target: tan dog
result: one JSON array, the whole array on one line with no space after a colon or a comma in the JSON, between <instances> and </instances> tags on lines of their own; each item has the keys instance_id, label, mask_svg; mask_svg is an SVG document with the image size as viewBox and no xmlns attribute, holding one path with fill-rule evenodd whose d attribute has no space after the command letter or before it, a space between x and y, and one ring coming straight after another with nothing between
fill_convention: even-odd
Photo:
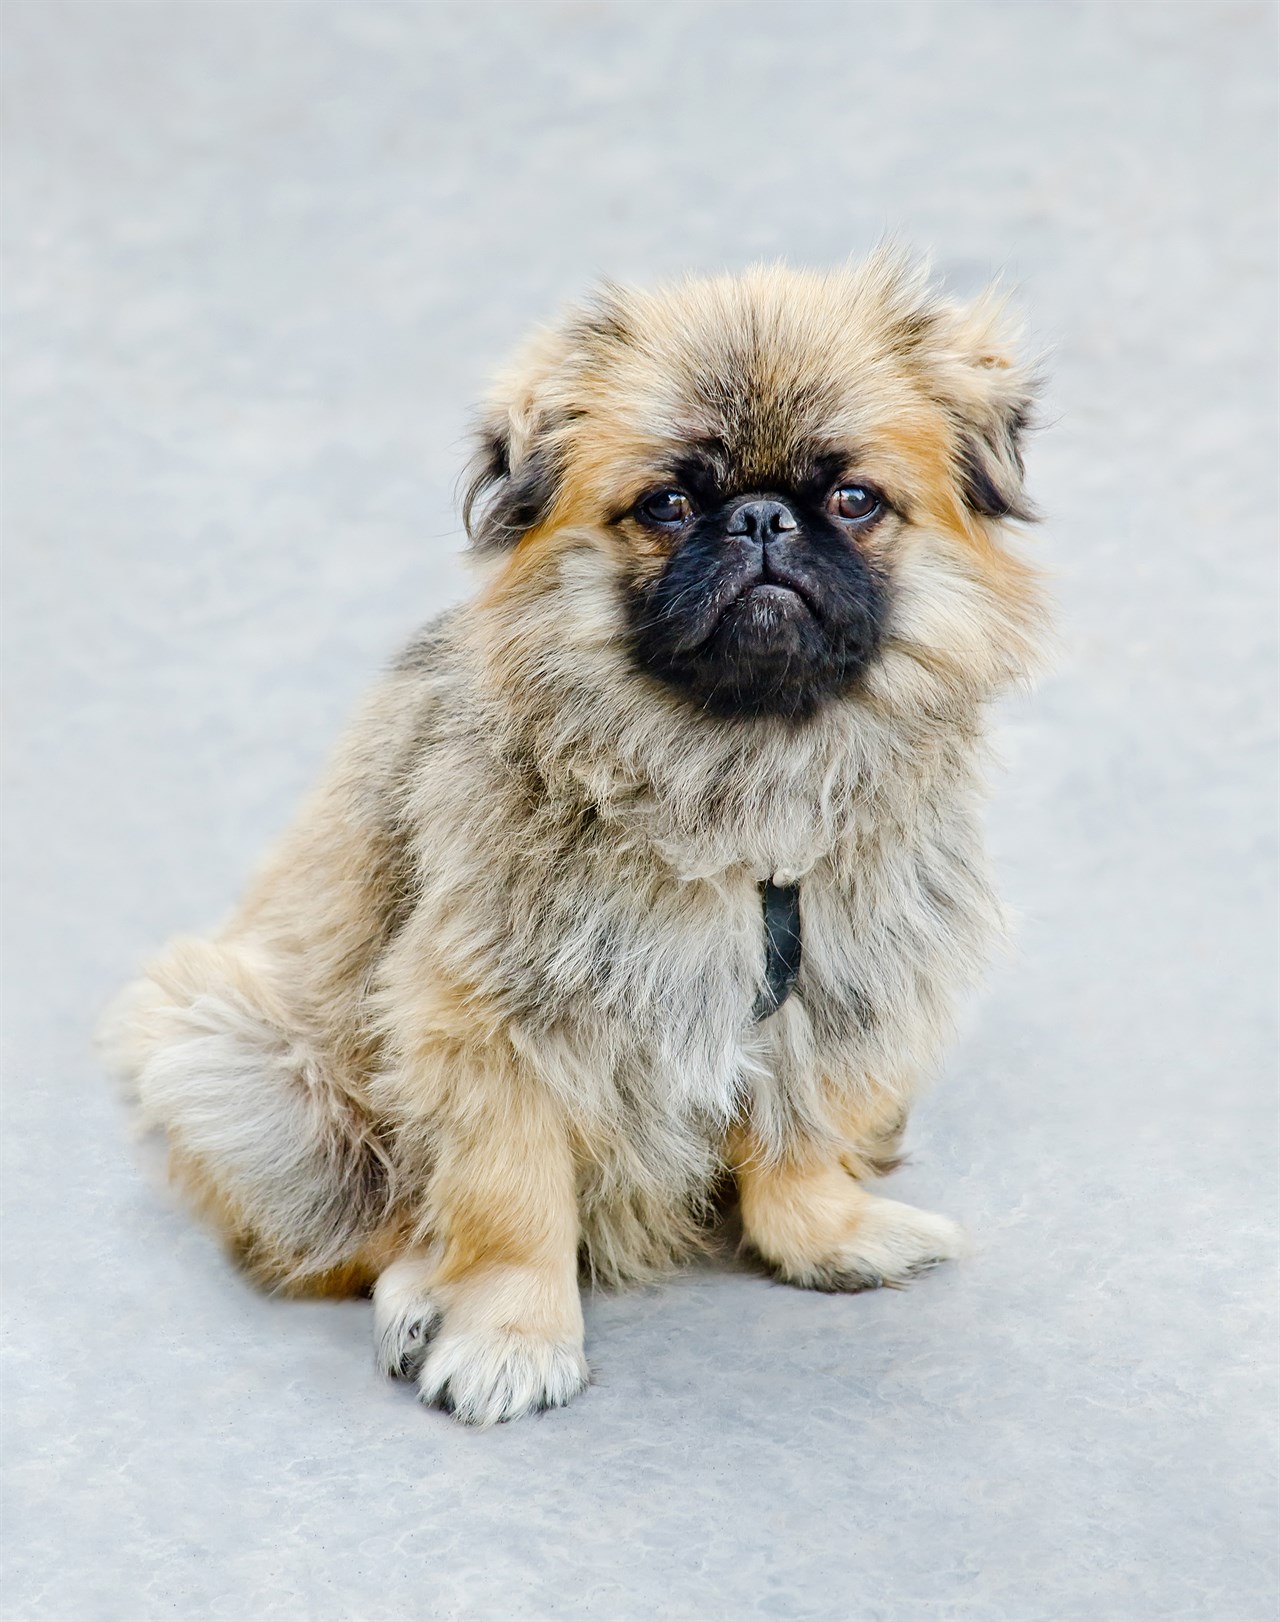
<instances>
[{"instance_id":1,"label":"tan dog","mask_svg":"<svg viewBox=\"0 0 1280 1622\"><path fill-rule=\"evenodd\" d=\"M645 1278L690 1252L725 1171L736 1177L746 1241L782 1279L832 1291L900 1282L958 1249L952 1222L867 1193L864 1180L893 1168L911 1096L1001 925L979 831L986 705L1031 665L1041 612L1035 580L1006 547L1005 521L1026 517L1018 443L1033 392L989 298L966 310L941 301L901 259L883 253L861 268L821 276L775 268L641 292L608 289L535 341L496 392L465 514L484 577L478 596L429 625L374 692L313 799L229 926L212 941L178 940L120 1000L106 1028L110 1057L170 1146L175 1173L257 1280L292 1290L374 1290L380 1360L389 1372L418 1378L423 1397L482 1425L567 1401L587 1382L578 1269L609 1281Z\"/></svg>"}]
</instances>

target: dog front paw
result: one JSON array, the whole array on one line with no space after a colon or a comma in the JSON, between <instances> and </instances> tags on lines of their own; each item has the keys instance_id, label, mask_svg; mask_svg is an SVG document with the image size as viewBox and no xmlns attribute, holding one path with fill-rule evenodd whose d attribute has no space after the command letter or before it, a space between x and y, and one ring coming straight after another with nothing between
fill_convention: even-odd
<instances>
[{"instance_id":1,"label":"dog front paw","mask_svg":"<svg viewBox=\"0 0 1280 1622\"><path fill-rule=\"evenodd\" d=\"M881 1198L869 1198L859 1211L851 1233L830 1255L789 1275L792 1282L822 1291L853 1292L882 1287L899 1287L942 1262L960 1257L966 1248L963 1231L952 1220L903 1203Z\"/></svg>"},{"instance_id":2,"label":"dog front paw","mask_svg":"<svg viewBox=\"0 0 1280 1622\"><path fill-rule=\"evenodd\" d=\"M418 1383L422 1401L452 1413L460 1422L483 1427L564 1405L587 1386L589 1371L581 1347L577 1342L553 1340L513 1328L481 1328L450 1331L447 1321L444 1331L431 1343Z\"/></svg>"}]
</instances>

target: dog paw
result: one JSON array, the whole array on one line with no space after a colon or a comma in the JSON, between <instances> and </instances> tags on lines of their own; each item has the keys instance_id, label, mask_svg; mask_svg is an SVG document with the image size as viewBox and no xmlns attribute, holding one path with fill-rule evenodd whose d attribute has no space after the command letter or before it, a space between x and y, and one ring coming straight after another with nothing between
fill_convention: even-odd
<instances>
[{"instance_id":1,"label":"dog paw","mask_svg":"<svg viewBox=\"0 0 1280 1622\"><path fill-rule=\"evenodd\" d=\"M486 1328L451 1332L447 1328L430 1346L418 1383L422 1401L452 1413L460 1422L484 1427L566 1404L588 1384L588 1368L579 1343L553 1340L511 1328Z\"/></svg>"},{"instance_id":2,"label":"dog paw","mask_svg":"<svg viewBox=\"0 0 1280 1622\"><path fill-rule=\"evenodd\" d=\"M374 1325L375 1357L380 1371L394 1378L412 1379L417 1377L426 1358L431 1340L441 1323L441 1311L425 1289L429 1272L418 1262L395 1263L380 1276L374 1289Z\"/></svg>"},{"instance_id":3,"label":"dog paw","mask_svg":"<svg viewBox=\"0 0 1280 1622\"><path fill-rule=\"evenodd\" d=\"M859 1212L856 1224L848 1239L835 1252L793 1280L818 1291L853 1292L881 1287L899 1287L940 1263L961 1256L966 1248L962 1229L949 1219L900 1202L872 1197Z\"/></svg>"}]
</instances>

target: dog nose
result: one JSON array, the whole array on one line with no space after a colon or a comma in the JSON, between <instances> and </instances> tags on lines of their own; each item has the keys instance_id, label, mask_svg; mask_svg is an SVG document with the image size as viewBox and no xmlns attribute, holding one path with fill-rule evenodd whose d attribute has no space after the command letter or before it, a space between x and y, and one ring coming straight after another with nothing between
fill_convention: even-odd
<instances>
[{"instance_id":1,"label":"dog nose","mask_svg":"<svg viewBox=\"0 0 1280 1622\"><path fill-rule=\"evenodd\" d=\"M779 500L754 498L740 504L731 515L726 526L726 533L735 536L746 536L763 543L776 534L797 529L797 521L787 505Z\"/></svg>"}]
</instances>

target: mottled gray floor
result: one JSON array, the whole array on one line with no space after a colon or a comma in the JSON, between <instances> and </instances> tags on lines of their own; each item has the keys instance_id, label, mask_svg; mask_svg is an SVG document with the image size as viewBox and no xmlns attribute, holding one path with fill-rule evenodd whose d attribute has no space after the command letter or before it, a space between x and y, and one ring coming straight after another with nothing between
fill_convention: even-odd
<instances>
[{"instance_id":1,"label":"mottled gray floor","mask_svg":"<svg viewBox=\"0 0 1280 1622\"><path fill-rule=\"evenodd\" d=\"M354 4L17 3L6 6L8 880L6 916L7 1616L18 1618L866 1619L1019 1622L1172 1618L1249 1622L1275 1615L1273 880L1274 37L1269 5L1208 4ZM484 1435L465 1433L372 1373L367 1304L291 1305L255 1297L129 1158L121 1118L87 1048L95 1011L140 956L169 933L215 922L315 771L351 700L414 622L463 589L452 500L469 400L524 326L602 271L630 279L781 254L820 264L866 248L887 227L928 248L960 291L1002 269L1023 294L1054 377L1031 476L1049 520L1036 544L1057 577L1065 652L1038 695L1008 708L991 834L1023 927L914 1127L915 1157L897 1191L965 1219L978 1253L908 1292L844 1299L802 1295L721 1266L587 1308L595 1387L569 1411Z\"/></svg>"}]
</instances>

